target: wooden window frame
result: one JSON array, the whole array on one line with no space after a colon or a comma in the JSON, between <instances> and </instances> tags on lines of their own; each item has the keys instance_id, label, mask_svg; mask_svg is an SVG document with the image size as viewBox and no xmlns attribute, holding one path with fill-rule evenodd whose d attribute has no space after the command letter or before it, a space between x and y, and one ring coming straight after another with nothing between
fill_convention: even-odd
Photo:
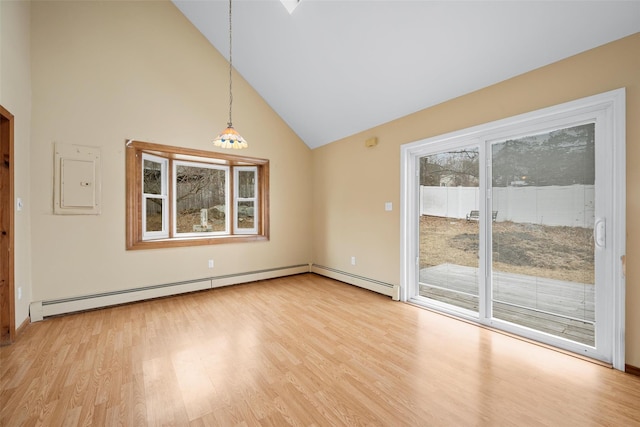
<instances>
[{"instance_id":1,"label":"wooden window frame","mask_svg":"<svg viewBox=\"0 0 640 427\"><path fill-rule=\"evenodd\" d=\"M269 160L257 158L158 144L133 140L128 140L126 144L125 156L126 168L126 250L151 249L246 242L269 241ZM172 170L174 160L183 160L229 166L231 170L230 179L234 179L233 168L237 166L253 166L257 167L258 189L257 201L259 207L255 217L258 223L257 232L253 234L237 234L233 226L235 214L234 205L230 204L228 212L232 219L230 233L223 235L214 235L182 237L175 237L172 225L170 225L169 237L150 240L143 240L142 218L142 169L143 165L142 158L143 153L169 159L168 171ZM173 202L170 194L167 214L169 215L168 224L173 224ZM169 172L170 188L172 187L172 173ZM233 192L235 187L232 182L229 188Z\"/></svg>"}]
</instances>

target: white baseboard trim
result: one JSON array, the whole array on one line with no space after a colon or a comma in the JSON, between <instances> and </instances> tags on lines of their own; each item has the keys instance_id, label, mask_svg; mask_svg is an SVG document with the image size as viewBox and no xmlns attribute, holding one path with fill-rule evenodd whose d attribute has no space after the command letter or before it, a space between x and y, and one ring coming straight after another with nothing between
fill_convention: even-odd
<instances>
[{"instance_id":1,"label":"white baseboard trim","mask_svg":"<svg viewBox=\"0 0 640 427\"><path fill-rule=\"evenodd\" d=\"M30 310L31 322L41 321L46 317L134 302L156 298L244 283L310 272L310 268L308 264L299 265L249 272L186 281L111 292L52 300L37 301L30 303Z\"/></svg>"},{"instance_id":2,"label":"white baseboard trim","mask_svg":"<svg viewBox=\"0 0 640 427\"><path fill-rule=\"evenodd\" d=\"M311 264L311 272L317 274L370 290L378 293L392 297L393 300L399 300L400 290L400 286L357 275L328 267L315 264Z\"/></svg>"}]
</instances>

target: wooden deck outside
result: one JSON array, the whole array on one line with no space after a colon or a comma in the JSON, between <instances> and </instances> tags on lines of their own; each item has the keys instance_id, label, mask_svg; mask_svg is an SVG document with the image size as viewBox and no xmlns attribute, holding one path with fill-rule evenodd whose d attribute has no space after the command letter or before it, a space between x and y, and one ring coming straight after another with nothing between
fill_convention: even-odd
<instances>
[{"instance_id":1,"label":"wooden deck outside","mask_svg":"<svg viewBox=\"0 0 640 427\"><path fill-rule=\"evenodd\" d=\"M595 297L595 290L593 285L495 271L493 279L493 317L589 345L594 345ZM478 269L454 264L439 264L441 265L421 269L419 277L420 285L420 295L474 311L478 311Z\"/></svg>"}]
</instances>

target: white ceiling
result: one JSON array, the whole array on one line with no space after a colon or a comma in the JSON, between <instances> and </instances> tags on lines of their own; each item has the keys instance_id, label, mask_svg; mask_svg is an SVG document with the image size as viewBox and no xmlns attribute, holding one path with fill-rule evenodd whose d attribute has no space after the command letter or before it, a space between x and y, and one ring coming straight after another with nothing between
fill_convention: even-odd
<instances>
[{"instance_id":1,"label":"white ceiling","mask_svg":"<svg viewBox=\"0 0 640 427\"><path fill-rule=\"evenodd\" d=\"M291 16L279 0L233 0L233 65L238 71L309 147L314 148L501 81L592 48L640 31L640 1L500 1L302 0ZM228 60L228 2L224 0L172 1Z\"/></svg>"}]
</instances>

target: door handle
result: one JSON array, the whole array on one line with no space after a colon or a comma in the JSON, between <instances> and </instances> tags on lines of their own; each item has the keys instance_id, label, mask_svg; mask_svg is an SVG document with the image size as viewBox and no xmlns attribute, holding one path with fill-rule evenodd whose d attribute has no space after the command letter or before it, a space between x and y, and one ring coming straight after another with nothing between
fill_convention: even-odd
<instances>
[{"instance_id":1,"label":"door handle","mask_svg":"<svg viewBox=\"0 0 640 427\"><path fill-rule=\"evenodd\" d=\"M602 218L599 218L595 220L593 233L594 237L594 242L597 248L606 248L606 220Z\"/></svg>"}]
</instances>

